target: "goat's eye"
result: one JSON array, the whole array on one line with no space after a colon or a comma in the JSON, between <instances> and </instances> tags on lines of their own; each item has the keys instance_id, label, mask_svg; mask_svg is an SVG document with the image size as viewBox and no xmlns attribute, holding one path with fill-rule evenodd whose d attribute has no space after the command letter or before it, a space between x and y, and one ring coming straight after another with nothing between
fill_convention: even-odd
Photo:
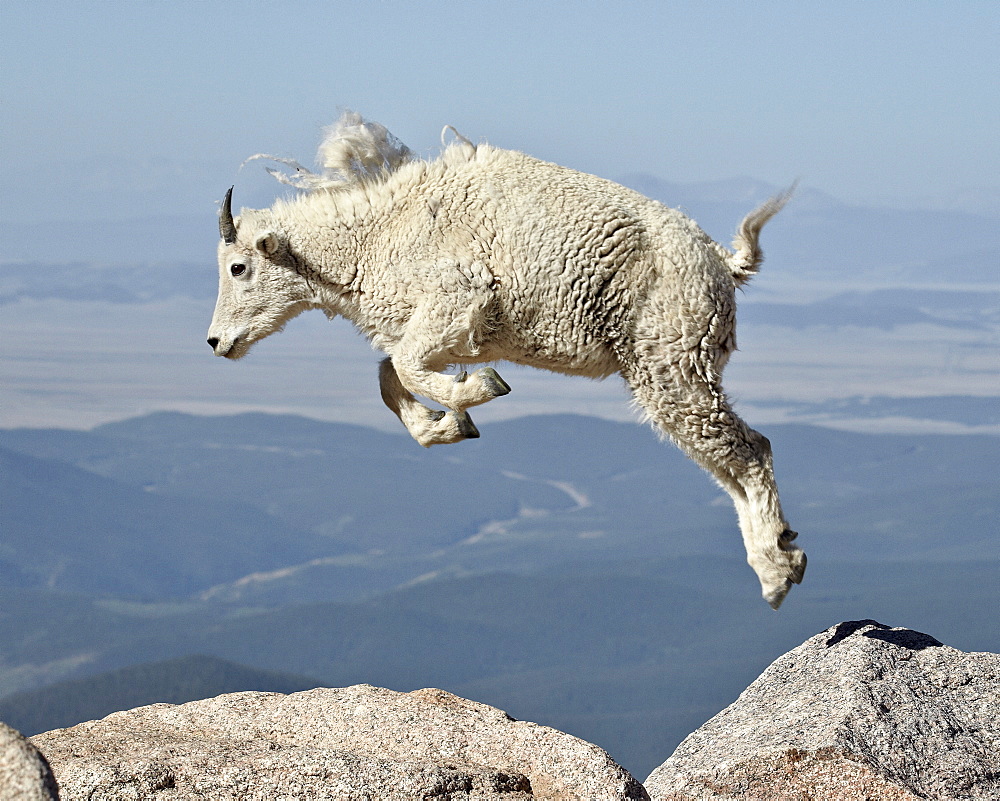
<instances>
[{"instance_id":1,"label":"goat's eye","mask_svg":"<svg viewBox=\"0 0 1000 801\"><path fill-rule=\"evenodd\" d=\"M243 275L246 271L246 265L241 263L231 264L230 269L231 275L234 277L238 277Z\"/></svg>"}]
</instances>

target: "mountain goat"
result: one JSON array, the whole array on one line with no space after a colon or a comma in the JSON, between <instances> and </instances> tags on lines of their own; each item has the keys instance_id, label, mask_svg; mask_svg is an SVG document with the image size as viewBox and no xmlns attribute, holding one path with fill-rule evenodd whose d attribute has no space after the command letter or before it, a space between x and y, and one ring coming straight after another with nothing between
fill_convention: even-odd
<instances>
[{"instance_id":1,"label":"mountain goat","mask_svg":"<svg viewBox=\"0 0 1000 801\"><path fill-rule=\"evenodd\" d=\"M271 173L303 190L297 197L232 217L230 188L220 209L220 292L207 340L216 355L236 359L301 312L314 308L349 319L387 357L379 367L381 398L422 446L449 443L480 436L466 410L511 391L492 367L445 376L447 367L505 361L591 378L621 374L646 418L716 479L735 504L749 562L759 577L764 598L775 609L803 575L807 561L781 511L768 439L747 426L732 409L719 381L735 345L735 289L753 277L763 259L757 243L761 228L785 204L787 194L768 201L742 220L731 252L713 241L688 217L612 182L457 136L435 161L419 160L383 127L348 112L330 131L319 152L324 171L317 175L286 159L294 174ZM431 410L414 396L426 398L445 408Z\"/></svg>"}]
</instances>

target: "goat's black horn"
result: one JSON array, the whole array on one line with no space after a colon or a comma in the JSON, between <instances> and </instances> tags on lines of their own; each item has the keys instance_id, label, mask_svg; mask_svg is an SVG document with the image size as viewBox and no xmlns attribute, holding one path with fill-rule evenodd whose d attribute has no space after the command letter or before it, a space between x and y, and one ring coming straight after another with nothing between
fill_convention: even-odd
<instances>
[{"instance_id":1,"label":"goat's black horn","mask_svg":"<svg viewBox=\"0 0 1000 801\"><path fill-rule=\"evenodd\" d=\"M236 230L232 214L231 205L232 192L234 187L231 187L227 193L220 209L219 216L219 222L220 234L223 240L227 244L235 243L236 239Z\"/></svg>"}]
</instances>

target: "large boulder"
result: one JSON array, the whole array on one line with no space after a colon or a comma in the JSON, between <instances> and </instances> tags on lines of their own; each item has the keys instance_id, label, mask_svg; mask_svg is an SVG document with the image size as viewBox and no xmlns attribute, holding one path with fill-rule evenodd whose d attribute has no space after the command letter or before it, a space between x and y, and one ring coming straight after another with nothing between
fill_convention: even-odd
<instances>
[{"instance_id":1,"label":"large boulder","mask_svg":"<svg viewBox=\"0 0 1000 801\"><path fill-rule=\"evenodd\" d=\"M33 745L17 731L0 722L0 799L15 801L58 801L59 794L49 766L45 759Z\"/></svg>"},{"instance_id":2,"label":"large boulder","mask_svg":"<svg viewBox=\"0 0 1000 801\"><path fill-rule=\"evenodd\" d=\"M842 623L816 636L777 660L729 706L684 740L669 759L649 776L645 786L654 801L689 799L883 799L1000 799L1000 654L963 653L921 633L868 620Z\"/></svg>"},{"instance_id":3,"label":"large boulder","mask_svg":"<svg viewBox=\"0 0 1000 801\"><path fill-rule=\"evenodd\" d=\"M341 689L319 689L291 694L244 692L178 705L157 704L114 714L104 719L38 735L32 739L52 765L64 801L75 799L242 799L425 799L648 799L640 784L598 747L550 728L514 720L500 710L433 689L402 693L365 685Z\"/></svg>"}]
</instances>

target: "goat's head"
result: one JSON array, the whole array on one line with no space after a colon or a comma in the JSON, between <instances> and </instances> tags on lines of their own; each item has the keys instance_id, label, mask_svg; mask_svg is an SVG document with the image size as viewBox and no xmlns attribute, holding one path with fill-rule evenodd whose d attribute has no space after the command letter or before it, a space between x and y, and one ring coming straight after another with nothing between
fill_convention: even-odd
<instances>
[{"instance_id":1,"label":"goat's head","mask_svg":"<svg viewBox=\"0 0 1000 801\"><path fill-rule=\"evenodd\" d=\"M305 279L297 273L284 236L270 223L266 213L250 212L234 220L231 208L232 187L227 194L220 210L219 223L221 239L218 250L219 270L219 293L207 340L216 355L234 359L244 356L254 343L279 330L291 319L310 306L312 294Z\"/></svg>"}]
</instances>

